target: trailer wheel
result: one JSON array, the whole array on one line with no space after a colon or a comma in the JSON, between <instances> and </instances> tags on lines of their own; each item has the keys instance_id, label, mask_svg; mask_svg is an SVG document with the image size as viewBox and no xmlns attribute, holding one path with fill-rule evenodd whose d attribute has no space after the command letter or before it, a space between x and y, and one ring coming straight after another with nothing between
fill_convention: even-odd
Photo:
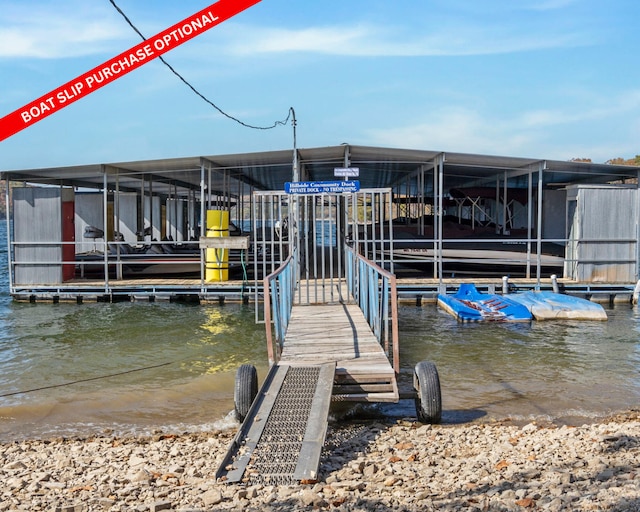
<instances>
[{"instance_id":1,"label":"trailer wheel","mask_svg":"<svg viewBox=\"0 0 640 512\"><path fill-rule=\"evenodd\" d=\"M421 361L415 366L414 373L414 387L417 392L415 403L418 420L423 423L435 424L440 422L442 413L441 390L438 373L435 364L429 361Z\"/></svg>"},{"instance_id":2,"label":"trailer wheel","mask_svg":"<svg viewBox=\"0 0 640 512\"><path fill-rule=\"evenodd\" d=\"M238 421L243 422L248 413L251 406L258 392L258 386L257 371L254 365L244 364L239 367L237 371L235 380L234 397L235 416Z\"/></svg>"}]
</instances>

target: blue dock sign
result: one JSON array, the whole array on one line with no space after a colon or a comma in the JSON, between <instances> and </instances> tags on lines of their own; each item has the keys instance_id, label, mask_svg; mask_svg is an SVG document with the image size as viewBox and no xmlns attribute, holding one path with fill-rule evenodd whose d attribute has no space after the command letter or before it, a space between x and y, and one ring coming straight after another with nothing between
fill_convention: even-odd
<instances>
[{"instance_id":1,"label":"blue dock sign","mask_svg":"<svg viewBox=\"0 0 640 512\"><path fill-rule=\"evenodd\" d=\"M333 193L337 194L342 193L352 193L360 191L360 182L357 180L352 180L348 181L322 181L300 182L285 182L285 192L288 194L310 194Z\"/></svg>"}]
</instances>

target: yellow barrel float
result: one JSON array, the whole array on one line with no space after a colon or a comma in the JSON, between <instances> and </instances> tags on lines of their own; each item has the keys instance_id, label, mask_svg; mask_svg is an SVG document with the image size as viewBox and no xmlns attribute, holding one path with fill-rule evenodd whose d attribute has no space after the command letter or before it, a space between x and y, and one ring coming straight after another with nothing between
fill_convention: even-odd
<instances>
[{"instance_id":1,"label":"yellow barrel float","mask_svg":"<svg viewBox=\"0 0 640 512\"><path fill-rule=\"evenodd\" d=\"M228 281L228 249L219 249L207 248L205 261L206 265L205 279L207 282L218 281ZM206 237L229 237L229 212L224 210L207 210L207 228Z\"/></svg>"}]
</instances>

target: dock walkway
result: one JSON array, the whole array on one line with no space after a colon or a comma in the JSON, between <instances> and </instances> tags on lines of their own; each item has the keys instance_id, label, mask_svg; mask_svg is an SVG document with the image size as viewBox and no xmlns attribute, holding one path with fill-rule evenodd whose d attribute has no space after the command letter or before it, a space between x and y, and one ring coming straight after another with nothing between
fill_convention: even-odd
<instances>
[{"instance_id":1,"label":"dock walkway","mask_svg":"<svg viewBox=\"0 0 640 512\"><path fill-rule=\"evenodd\" d=\"M399 397L396 375L383 348L371 330L360 308L355 304L331 303L327 304L294 305L278 363L273 366L216 475L222 481L285 484L317 480L320 457L325 438L331 401L397 402Z\"/></svg>"},{"instance_id":2,"label":"dock walkway","mask_svg":"<svg viewBox=\"0 0 640 512\"><path fill-rule=\"evenodd\" d=\"M393 402L398 401L398 390L394 371L384 350L372 332L361 310L356 304L334 304L294 305L281 356L280 363L292 366L306 366L327 363L335 363L336 367L334 400Z\"/></svg>"}]
</instances>

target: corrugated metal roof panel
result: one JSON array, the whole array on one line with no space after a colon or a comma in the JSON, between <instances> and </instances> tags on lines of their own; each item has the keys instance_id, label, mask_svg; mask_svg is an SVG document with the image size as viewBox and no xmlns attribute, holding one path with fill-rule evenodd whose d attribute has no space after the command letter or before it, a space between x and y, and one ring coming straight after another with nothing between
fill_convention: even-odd
<instances>
[{"instance_id":1,"label":"corrugated metal roof panel","mask_svg":"<svg viewBox=\"0 0 640 512\"><path fill-rule=\"evenodd\" d=\"M408 149L344 145L297 149L302 178L312 180L332 180L334 168L344 166L346 153L349 165L361 167L361 187L393 187L421 168L432 170L437 156L444 155L445 189L466 186L483 186L504 178L505 172L509 178L509 186L526 187L529 172L536 172L542 165L545 185L559 185L573 183L600 183L637 178L640 168L626 166L487 155ZM12 179L46 183L63 183L72 185L101 187L104 168L115 174L107 178L114 183L116 173L127 177L133 186L141 180L141 175L151 176L160 183L167 182L178 183L186 188L199 188L201 164L216 170L230 170L233 177L261 189L281 190L285 181L292 181L293 149L235 154L199 156L48 168L5 171L3 175L10 174Z\"/></svg>"}]
</instances>

